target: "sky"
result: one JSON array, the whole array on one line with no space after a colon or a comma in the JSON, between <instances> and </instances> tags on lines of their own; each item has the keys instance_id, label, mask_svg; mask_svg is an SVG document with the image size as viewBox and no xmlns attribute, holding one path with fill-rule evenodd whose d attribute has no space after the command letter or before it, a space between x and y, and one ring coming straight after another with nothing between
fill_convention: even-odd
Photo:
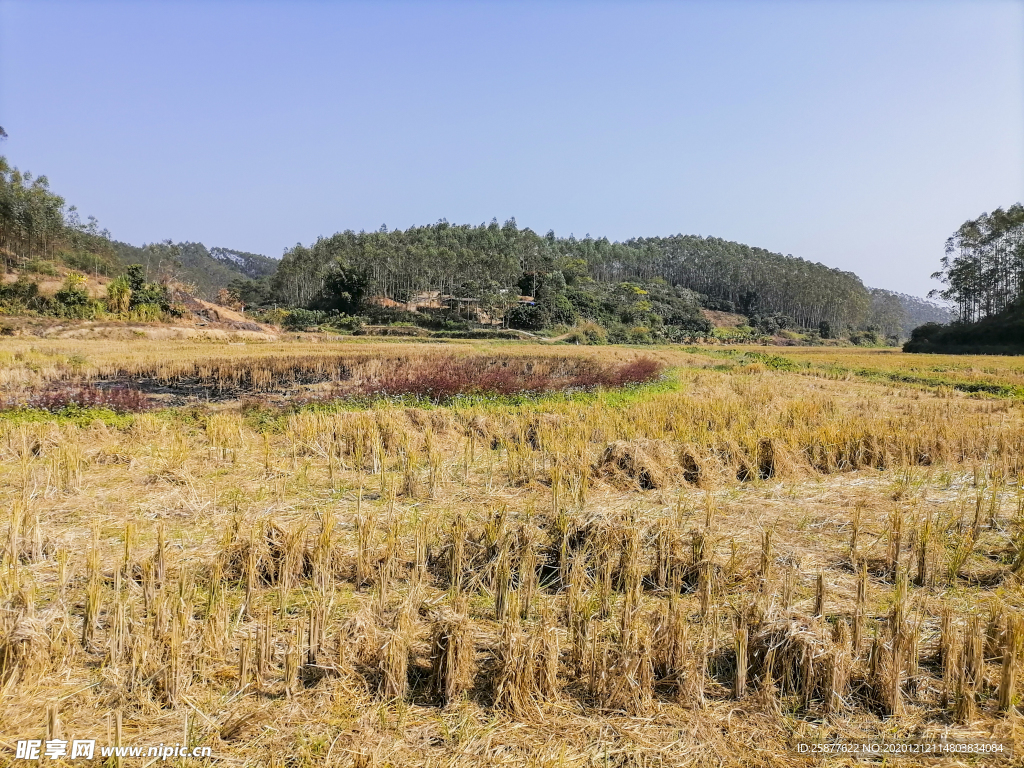
<instances>
[{"instance_id":1,"label":"sky","mask_svg":"<svg viewBox=\"0 0 1024 768\"><path fill-rule=\"evenodd\" d=\"M279 257L288 247L347 229L404 228L440 220L470 224L513 218L536 231L620 239L680 233L722 237L858 273L867 285L924 296L949 236L965 219L1024 200L1024 1L723 0L718 2L465 2L227 2L0 1L0 123L10 135L0 150L17 167L48 176L51 188L125 242L194 241Z\"/></svg>"}]
</instances>

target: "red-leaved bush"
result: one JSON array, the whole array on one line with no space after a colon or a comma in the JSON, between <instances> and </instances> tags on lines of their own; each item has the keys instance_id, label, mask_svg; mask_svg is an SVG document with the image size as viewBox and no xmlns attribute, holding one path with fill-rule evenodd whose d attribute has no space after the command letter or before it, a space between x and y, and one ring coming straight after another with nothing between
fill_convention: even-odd
<instances>
[{"instance_id":1,"label":"red-leaved bush","mask_svg":"<svg viewBox=\"0 0 1024 768\"><path fill-rule=\"evenodd\" d=\"M318 367L302 359L237 361L226 377L224 371L194 367L160 379L160 392L185 400L207 398L212 391L225 400L265 391L278 392L285 401L296 404L352 397L411 396L441 403L460 395L508 396L619 387L653 381L659 377L664 367L659 361L644 356L624 363L604 364L591 359L563 356L541 357L415 354L394 356L365 355L317 362ZM100 385L82 382L52 382L40 388L0 396L0 409L33 408L54 412L73 406L107 408L119 412L137 412L154 407L146 393L138 388L155 379L152 371L124 372ZM330 382L325 389L310 391L306 386L323 386L325 377ZM224 386L225 381L241 385L240 390Z\"/></svg>"},{"instance_id":2,"label":"red-leaved bush","mask_svg":"<svg viewBox=\"0 0 1024 768\"><path fill-rule=\"evenodd\" d=\"M503 396L592 389L598 387L614 387L651 382L659 377L664 367L662 363L650 358L640 358L619 365L602 365L592 360L568 358L530 359L445 356L441 357L398 360L371 378L341 383L332 388L328 397L334 398L357 395L414 396L442 403L458 395L492 395Z\"/></svg>"},{"instance_id":3,"label":"red-leaved bush","mask_svg":"<svg viewBox=\"0 0 1024 768\"><path fill-rule=\"evenodd\" d=\"M32 390L0 400L0 409L31 408L57 412L69 407L94 408L105 408L118 412L136 412L146 410L152 406L148 397L139 390L123 386L106 387L102 388L89 385L52 385L44 389Z\"/></svg>"}]
</instances>

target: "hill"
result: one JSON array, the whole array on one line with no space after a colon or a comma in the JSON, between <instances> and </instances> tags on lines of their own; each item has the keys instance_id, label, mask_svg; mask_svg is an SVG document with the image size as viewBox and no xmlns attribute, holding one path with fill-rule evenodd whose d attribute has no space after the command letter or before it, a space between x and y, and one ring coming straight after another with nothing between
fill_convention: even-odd
<instances>
[{"instance_id":1,"label":"hill","mask_svg":"<svg viewBox=\"0 0 1024 768\"><path fill-rule=\"evenodd\" d=\"M951 311L938 303L906 294L877 288L870 289L872 301L872 323L882 332L891 337L908 338L914 328L926 323L949 323L953 318Z\"/></svg>"},{"instance_id":2,"label":"hill","mask_svg":"<svg viewBox=\"0 0 1024 768\"><path fill-rule=\"evenodd\" d=\"M948 323L952 321L954 315L950 309L932 301L901 293L895 293L901 303L906 314L903 327L905 336L909 336L912 330L920 325L931 322L942 323Z\"/></svg>"},{"instance_id":3,"label":"hill","mask_svg":"<svg viewBox=\"0 0 1024 768\"><path fill-rule=\"evenodd\" d=\"M111 240L109 232L100 228L97 219L90 217L83 223L77 210L49 188L48 178L12 167L4 156L0 156L0 264L3 274L62 278L71 270L96 278L117 278L131 263L144 265L146 279L154 281L172 279L195 285L199 296L213 298L234 281L259 280L269 277L276 269L278 262L265 256L219 247L209 249L201 243L162 243L139 247Z\"/></svg>"},{"instance_id":4,"label":"hill","mask_svg":"<svg viewBox=\"0 0 1024 768\"><path fill-rule=\"evenodd\" d=\"M220 247L207 248L204 244L191 242L154 244L141 247L114 241L112 245L119 261L124 266L135 263L145 266L149 278L172 277L178 281L196 286L196 295L213 300L221 289L226 289L235 281L258 280L272 276L278 265L277 261L266 256Z\"/></svg>"},{"instance_id":5,"label":"hill","mask_svg":"<svg viewBox=\"0 0 1024 768\"><path fill-rule=\"evenodd\" d=\"M542 236L509 220L502 226L496 220L476 226L440 222L401 231L343 232L288 251L280 262L261 255L193 242L136 245L111 240L92 217L85 225L63 199L49 191L46 179L21 172L0 162L0 250L7 274L60 276L72 271L116 280L132 263L143 266L136 282L166 286L185 285L199 298L225 300L220 292L228 290L231 305L302 310L295 323L313 325L333 316L350 315L357 324L426 323L435 330L462 331L472 322L538 332L594 323L604 329L594 337L627 342L678 341L703 337L713 330L703 311L733 313L745 317L757 333L802 332L828 339L862 336L869 344L899 338L920 318L926 302L865 287L857 275L817 263L718 238L689 235L610 241L606 238ZM36 299L27 284L5 290L7 311L36 306L77 316L86 313L85 305L68 308Z\"/></svg>"},{"instance_id":6,"label":"hill","mask_svg":"<svg viewBox=\"0 0 1024 768\"><path fill-rule=\"evenodd\" d=\"M873 296L856 275L817 263L718 238L686 235L611 242L607 238L541 236L529 229L520 229L513 218L501 226L495 221L475 226L440 223L401 230L356 233L350 230L287 251L264 299L279 306L355 314L363 312L369 299L376 305L407 304L417 296L446 297L450 305L478 305L489 317L503 317L510 326L532 331L594 321L609 330L609 338L670 340L707 331L710 325L700 310L742 314L758 329L800 328L831 337L876 325ZM889 316L890 336L901 336L907 319L898 297Z\"/></svg>"}]
</instances>

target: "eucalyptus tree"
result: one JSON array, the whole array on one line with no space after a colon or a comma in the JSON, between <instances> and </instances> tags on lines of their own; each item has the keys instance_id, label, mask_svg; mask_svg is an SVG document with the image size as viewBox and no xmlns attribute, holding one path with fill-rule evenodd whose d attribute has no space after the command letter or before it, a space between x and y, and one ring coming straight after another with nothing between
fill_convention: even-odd
<instances>
[{"instance_id":1,"label":"eucalyptus tree","mask_svg":"<svg viewBox=\"0 0 1024 768\"><path fill-rule=\"evenodd\" d=\"M1019 299L1024 291L1024 205L1018 203L1005 210L1000 208L963 223L946 242L945 255L941 260L941 269L931 276L946 285L944 289L932 291L930 295L943 298L956 306L959 319L968 322L979 320L1002 311L1009 305Z\"/></svg>"},{"instance_id":2,"label":"eucalyptus tree","mask_svg":"<svg viewBox=\"0 0 1024 768\"><path fill-rule=\"evenodd\" d=\"M612 242L605 238L558 237L551 230L543 237L511 220L500 226L496 220L476 226L451 224L445 220L423 227L355 233L347 231L319 240L309 248L299 245L286 253L272 284L277 300L295 306L311 306L325 289L325 277L333 270L360 270L367 275L367 293L402 301L419 292L434 291L441 295L488 294L490 303L516 289L534 295L544 281L540 277L558 272L587 277L599 283L663 280L669 285L724 302L743 304L746 312L792 317L798 326L813 328L826 321L836 327L858 327L868 320L872 309L871 296L856 275L802 260L719 239L683 235ZM573 293L585 302L578 284Z\"/></svg>"}]
</instances>

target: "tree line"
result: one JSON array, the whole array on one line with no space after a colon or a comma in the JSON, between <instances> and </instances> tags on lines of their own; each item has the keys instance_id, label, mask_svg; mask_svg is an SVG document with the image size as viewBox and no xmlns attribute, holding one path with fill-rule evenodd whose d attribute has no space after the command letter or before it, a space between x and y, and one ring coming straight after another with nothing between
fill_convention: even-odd
<instances>
[{"instance_id":1,"label":"tree line","mask_svg":"<svg viewBox=\"0 0 1024 768\"><path fill-rule=\"evenodd\" d=\"M474 298L493 311L504 311L514 304L520 292L532 297L556 272L582 301L573 302L579 316L593 320L581 292L601 293L599 286L657 282L694 293L705 307L749 315L786 317L797 327L857 328L871 323L874 306L872 295L856 275L816 263L716 238L684 235L613 242L605 238L557 237L552 231L541 236L511 219L502 226L495 221L477 226L451 224L443 220L434 225L356 233L350 230L287 250L270 284L265 298L287 306L314 308L330 305L338 295L375 295L405 302L416 293L435 291L444 295ZM887 323L895 329L902 322L902 317Z\"/></svg>"},{"instance_id":2,"label":"tree line","mask_svg":"<svg viewBox=\"0 0 1024 768\"><path fill-rule=\"evenodd\" d=\"M612 241L606 238L541 235L511 219L501 225L496 220L476 226L439 223L402 230L346 231L289 249L280 262L253 254L206 247L198 243L157 243L140 248L113 241L91 216L84 224L73 206L51 191L46 178L17 170L0 155L0 255L6 269L56 274L48 260L76 270L115 277L133 262L144 265L146 281L191 283L197 293L211 298L225 288L249 307L280 307L365 316L371 296L405 302L424 293L470 302L491 318L504 318L511 326L529 330L592 321L611 331L612 337L671 340L707 331L701 308L744 314L758 331L769 334L785 329L815 330L825 339L859 331L882 337L906 336L908 320L920 315L903 295L865 287L856 274L719 238L684 235ZM963 225L944 262L949 289L942 297L958 297L965 316L1003 305L1020 285L1020 257L1010 258L1014 236L1020 245L1020 205Z\"/></svg>"},{"instance_id":3,"label":"tree line","mask_svg":"<svg viewBox=\"0 0 1024 768\"><path fill-rule=\"evenodd\" d=\"M1018 300L1024 291L1024 205L1018 203L1005 210L1000 208L965 222L947 241L941 267L932 277L941 281L947 287L930 293L955 304L957 317L962 322L975 322L999 313Z\"/></svg>"},{"instance_id":4,"label":"tree line","mask_svg":"<svg viewBox=\"0 0 1024 768\"><path fill-rule=\"evenodd\" d=\"M46 175L35 176L12 166L4 156L0 156L0 254L5 270L24 266L37 259L58 259L75 268L109 274L116 262L107 231L100 229L97 220L91 216L82 223L75 206L67 206L64 198L52 192Z\"/></svg>"},{"instance_id":5,"label":"tree line","mask_svg":"<svg viewBox=\"0 0 1024 768\"><path fill-rule=\"evenodd\" d=\"M941 269L933 274L945 287L930 293L952 303L955 308L955 322L949 324L933 321L923 323L913 330L903 350L909 352L964 354L1024 354L1024 205L1018 203L1006 209L998 208L962 224L946 243L946 254L941 260Z\"/></svg>"}]
</instances>

